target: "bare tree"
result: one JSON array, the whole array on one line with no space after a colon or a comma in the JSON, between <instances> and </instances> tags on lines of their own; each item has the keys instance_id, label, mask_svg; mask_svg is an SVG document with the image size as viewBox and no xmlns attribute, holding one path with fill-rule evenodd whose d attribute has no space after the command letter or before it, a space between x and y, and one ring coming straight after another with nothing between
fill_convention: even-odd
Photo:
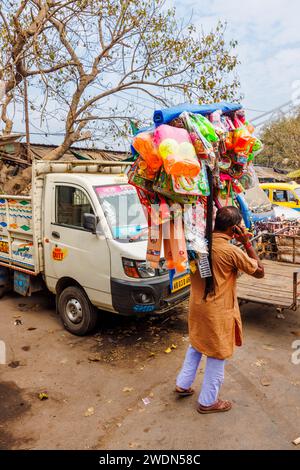
<instances>
[{"instance_id":1,"label":"bare tree","mask_svg":"<svg viewBox=\"0 0 300 470\"><path fill-rule=\"evenodd\" d=\"M164 107L173 102L176 95L182 101L200 102L234 98L239 84L233 73L238 60L233 51L236 45L235 40L227 44L224 39L225 25L220 23L209 34L199 33L189 20L178 20L174 9L166 9L165 0L79 0L73 1L23 0L18 10L13 12L14 38L6 36L8 55L6 67L11 77L9 83L14 82L16 87L20 82L20 77L30 77L32 86L38 87L45 99L39 110L43 119L58 119L65 126L63 142L47 156L51 160L59 159L73 143L92 137L100 128L107 132L120 131L123 123L136 116L132 100L133 93L139 92L140 99L150 99ZM48 105L50 101L55 103L51 110ZM7 83L6 90L14 90ZM124 93L128 98L124 105ZM24 70L24 58L27 66Z\"/></svg>"},{"instance_id":2,"label":"bare tree","mask_svg":"<svg viewBox=\"0 0 300 470\"><path fill-rule=\"evenodd\" d=\"M41 0L34 2L30 0L22 0L18 2L11 0L2 0L0 7L0 79L5 81L5 99L2 107L1 118L5 125L3 133L8 134L12 131L13 123L9 118L7 111L10 104L17 97L19 86L24 79L38 76L43 77L70 66L72 62L65 59L64 55L60 53L60 44L54 42L49 27L49 21L52 16L57 16L62 9L66 13L72 4L71 14L75 15L84 10L83 2L76 2L68 0L61 1Z\"/></svg>"}]
</instances>

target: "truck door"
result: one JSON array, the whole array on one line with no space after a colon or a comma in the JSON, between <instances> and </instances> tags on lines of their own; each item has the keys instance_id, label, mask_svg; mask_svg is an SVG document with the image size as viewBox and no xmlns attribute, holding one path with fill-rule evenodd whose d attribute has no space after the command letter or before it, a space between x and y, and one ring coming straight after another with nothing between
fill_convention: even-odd
<instances>
[{"instance_id":1,"label":"truck door","mask_svg":"<svg viewBox=\"0 0 300 470\"><path fill-rule=\"evenodd\" d=\"M96 213L96 209L86 191L75 184L59 183L48 184L46 197L51 198L51 204L45 204L45 257L45 269L47 286L53 291L53 287L59 279L68 277L77 281L85 290L92 302L99 307L111 307L110 280L110 254L106 239L102 236L87 231L83 226L83 214L88 213Z\"/></svg>"}]
</instances>

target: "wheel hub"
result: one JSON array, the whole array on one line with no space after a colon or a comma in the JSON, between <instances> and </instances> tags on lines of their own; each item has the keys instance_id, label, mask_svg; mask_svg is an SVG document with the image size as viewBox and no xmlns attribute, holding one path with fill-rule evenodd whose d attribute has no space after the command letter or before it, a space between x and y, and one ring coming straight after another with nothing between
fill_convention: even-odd
<instances>
[{"instance_id":1,"label":"wheel hub","mask_svg":"<svg viewBox=\"0 0 300 470\"><path fill-rule=\"evenodd\" d=\"M76 324L80 323L81 322L83 317L81 304L80 303L77 299L73 298L67 302L66 309L66 313L70 321Z\"/></svg>"}]
</instances>

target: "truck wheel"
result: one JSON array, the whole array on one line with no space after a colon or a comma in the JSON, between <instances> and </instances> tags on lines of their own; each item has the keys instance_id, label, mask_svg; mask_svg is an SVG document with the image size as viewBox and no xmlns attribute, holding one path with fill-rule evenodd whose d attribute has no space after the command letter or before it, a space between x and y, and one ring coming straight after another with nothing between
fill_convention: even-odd
<instances>
[{"instance_id":1,"label":"truck wheel","mask_svg":"<svg viewBox=\"0 0 300 470\"><path fill-rule=\"evenodd\" d=\"M58 311L62 321L66 329L75 335L82 336L93 330L95 328L98 317L97 311L91 303L82 289L76 286L71 286L64 289L59 296L58 301Z\"/></svg>"}]
</instances>

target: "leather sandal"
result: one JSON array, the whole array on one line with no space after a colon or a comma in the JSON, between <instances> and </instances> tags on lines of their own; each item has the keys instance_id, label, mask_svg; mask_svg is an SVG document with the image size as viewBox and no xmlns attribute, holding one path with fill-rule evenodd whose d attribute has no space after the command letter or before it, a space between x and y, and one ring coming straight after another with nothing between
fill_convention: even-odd
<instances>
[{"instance_id":1,"label":"leather sandal","mask_svg":"<svg viewBox=\"0 0 300 470\"><path fill-rule=\"evenodd\" d=\"M228 411L232 408L232 404L230 401L226 401L218 399L217 402L212 405L208 406L204 406L200 404L197 408L197 411L202 414L206 414L220 412L224 412Z\"/></svg>"},{"instance_id":2,"label":"leather sandal","mask_svg":"<svg viewBox=\"0 0 300 470\"><path fill-rule=\"evenodd\" d=\"M190 388L186 389L183 389L179 387L177 387L175 388L175 392L178 396L183 397L185 397L190 396L194 394L194 389Z\"/></svg>"}]
</instances>

